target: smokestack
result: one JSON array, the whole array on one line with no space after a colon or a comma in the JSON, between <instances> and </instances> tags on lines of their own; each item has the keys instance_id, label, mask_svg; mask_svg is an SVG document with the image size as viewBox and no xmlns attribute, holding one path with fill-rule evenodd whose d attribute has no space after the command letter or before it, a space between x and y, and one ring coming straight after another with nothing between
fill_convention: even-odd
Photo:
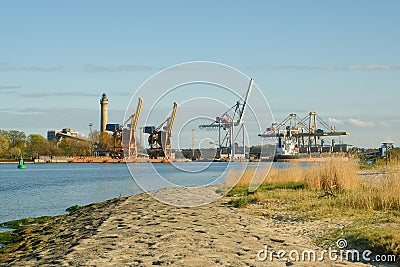
<instances>
[{"instance_id":1,"label":"smokestack","mask_svg":"<svg viewBox=\"0 0 400 267\"><path fill-rule=\"evenodd\" d=\"M102 133L106 131L106 125L108 121L108 101L107 97L105 93L104 92L100 101L101 109L100 127L100 132Z\"/></svg>"}]
</instances>

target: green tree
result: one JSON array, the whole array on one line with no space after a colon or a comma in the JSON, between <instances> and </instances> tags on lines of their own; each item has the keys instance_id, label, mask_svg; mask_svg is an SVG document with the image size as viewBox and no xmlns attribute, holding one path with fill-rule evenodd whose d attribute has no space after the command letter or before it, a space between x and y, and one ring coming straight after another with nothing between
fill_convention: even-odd
<instances>
[{"instance_id":1,"label":"green tree","mask_svg":"<svg viewBox=\"0 0 400 267\"><path fill-rule=\"evenodd\" d=\"M5 130L0 130L0 135L1 135L9 141L9 132Z\"/></svg>"},{"instance_id":2,"label":"green tree","mask_svg":"<svg viewBox=\"0 0 400 267\"><path fill-rule=\"evenodd\" d=\"M86 141L81 141L72 139L64 138L63 138L58 145L58 147L61 151L62 156L86 156L90 154L90 143Z\"/></svg>"},{"instance_id":3,"label":"green tree","mask_svg":"<svg viewBox=\"0 0 400 267\"><path fill-rule=\"evenodd\" d=\"M92 142L94 146L95 150L109 150L113 149L114 145L114 137L106 132L102 133L98 131L93 131L91 137Z\"/></svg>"},{"instance_id":4,"label":"green tree","mask_svg":"<svg viewBox=\"0 0 400 267\"><path fill-rule=\"evenodd\" d=\"M8 152L8 157L11 158L18 158L21 154L22 153L20 148L16 147L13 147L9 149Z\"/></svg>"},{"instance_id":5,"label":"green tree","mask_svg":"<svg viewBox=\"0 0 400 267\"><path fill-rule=\"evenodd\" d=\"M26 133L22 131L12 130L8 132L8 136L10 143L10 148L16 147L20 149L20 151L24 151L25 146L26 142Z\"/></svg>"},{"instance_id":6,"label":"green tree","mask_svg":"<svg viewBox=\"0 0 400 267\"><path fill-rule=\"evenodd\" d=\"M50 152L49 150L49 155L56 156L60 156L62 155L62 151L61 148L58 147L58 142L56 138L55 139L48 141L49 148Z\"/></svg>"},{"instance_id":7,"label":"green tree","mask_svg":"<svg viewBox=\"0 0 400 267\"><path fill-rule=\"evenodd\" d=\"M6 155L7 152L9 147L9 143L7 139L2 135L0 133L0 156L2 156Z\"/></svg>"},{"instance_id":8,"label":"green tree","mask_svg":"<svg viewBox=\"0 0 400 267\"><path fill-rule=\"evenodd\" d=\"M87 141L75 140L71 140L72 142L72 149L74 156L89 156L90 154L90 143Z\"/></svg>"},{"instance_id":9,"label":"green tree","mask_svg":"<svg viewBox=\"0 0 400 267\"><path fill-rule=\"evenodd\" d=\"M46 139L42 136L39 134L32 134L28 136L27 143L27 150L28 154L34 157L42 155L49 155L50 153L50 146Z\"/></svg>"},{"instance_id":10,"label":"green tree","mask_svg":"<svg viewBox=\"0 0 400 267\"><path fill-rule=\"evenodd\" d=\"M61 155L66 156L73 156L72 153L71 144L71 140L66 138L62 138L60 142L58 143L58 147L61 151Z\"/></svg>"}]
</instances>

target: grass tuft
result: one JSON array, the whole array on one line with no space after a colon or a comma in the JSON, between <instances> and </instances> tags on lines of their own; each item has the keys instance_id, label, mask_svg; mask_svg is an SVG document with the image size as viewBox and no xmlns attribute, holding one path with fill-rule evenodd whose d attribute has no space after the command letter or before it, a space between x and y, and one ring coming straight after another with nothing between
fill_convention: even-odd
<instances>
[{"instance_id":1,"label":"grass tuft","mask_svg":"<svg viewBox=\"0 0 400 267\"><path fill-rule=\"evenodd\" d=\"M321 219L330 218L338 222L345 221L350 223L343 228L332 232L327 231L325 239L332 238L332 243L339 238L344 238L354 246L367 248L376 253L400 256L400 166L395 164L387 164L379 169L363 170L363 172L373 172L377 175L360 175L360 168L358 162L352 160L348 162L329 162L314 164L304 167L294 164L283 170L272 167L270 171L259 172L254 169L247 170L242 173L230 172L227 178L227 187L234 187L226 195L232 198L230 202L232 206L240 208L247 207L254 203L262 203L258 207L268 208L268 215L272 212L285 213L306 219ZM256 180L263 182L254 193L250 194L248 190L254 175L258 176Z\"/></svg>"}]
</instances>

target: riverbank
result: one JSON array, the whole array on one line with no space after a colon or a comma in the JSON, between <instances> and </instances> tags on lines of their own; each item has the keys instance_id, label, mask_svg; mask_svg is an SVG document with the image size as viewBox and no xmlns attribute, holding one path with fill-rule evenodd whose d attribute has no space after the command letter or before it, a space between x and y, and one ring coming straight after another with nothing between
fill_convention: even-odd
<instances>
[{"instance_id":1,"label":"riverbank","mask_svg":"<svg viewBox=\"0 0 400 267\"><path fill-rule=\"evenodd\" d=\"M16 231L21 241L8 245L0 250L0 266L141 266L164 265L187 266L305 266L303 261L297 262L292 260L280 261L276 258L276 254L272 253L272 260L260 261L258 257L264 258L264 249L267 245L270 251L283 249L288 252L292 250L298 251L311 250L321 253L323 249L315 245L315 240L322 236L325 229L340 228L342 224L333 218L327 218L316 220L305 220L290 216L283 212L257 213L256 207L237 209L229 204L231 198L225 197L208 205L192 208L175 207L164 204L152 198L147 193L123 198L118 198L82 207L71 214L59 217L42 225L30 226ZM360 263L333 262L328 258L322 262L305 262L308 266L366 266ZM164 189L159 192L172 198L176 192L172 189ZM215 187L203 187L204 194L217 194Z\"/></svg>"}]
</instances>

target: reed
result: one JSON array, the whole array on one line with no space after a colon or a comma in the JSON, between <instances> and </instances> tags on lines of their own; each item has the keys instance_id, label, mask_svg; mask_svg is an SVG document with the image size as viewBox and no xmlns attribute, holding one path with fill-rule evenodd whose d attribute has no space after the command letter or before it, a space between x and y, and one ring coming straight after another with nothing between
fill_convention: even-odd
<instances>
[{"instance_id":1,"label":"reed","mask_svg":"<svg viewBox=\"0 0 400 267\"><path fill-rule=\"evenodd\" d=\"M228 173L227 183L230 187L235 186L227 195L233 197L230 203L236 207L246 207L250 204L263 203L257 207L265 207L269 214L286 212L290 216L294 215L309 219L331 218L340 221L352 221L346 227L345 231L338 229L333 233L327 232L321 239L329 239L333 242L340 238L344 238L354 245L369 248L376 252L387 254L400 255L400 173L400 167L396 164L385 164L377 172L384 174L368 179L361 179L359 175L359 165L354 159L349 162L328 162L305 167L295 164L283 170L272 167L270 171L257 172L253 168L242 173L232 172ZM258 175L257 179L264 180L255 193L249 194L248 189L254 175Z\"/></svg>"},{"instance_id":2,"label":"reed","mask_svg":"<svg viewBox=\"0 0 400 267\"><path fill-rule=\"evenodd\" d=\"M348 162L339 162L331 161L324 163L312 165L311 167L303 170L302 177L306 184L308 189L315 190L355 190L360 188L361 184L358 174L359 169L358 165L355 161L351 160Z\"/></svg>"},{"instance_id":3,"label":"reed","mask_svg":"<svg viewBox=\"0 0 400 267\"><path fill-rule=\"evenodd\" d=\"M377 210L387 211L392 210L400 211L400 169L396 166L389 166L384 167L385 173L382 177L377 178L373 181L364 181L358 190L345 191L338 200L338 204L344 207L350 207L354 209Z\"/></svg>"},{"instance_id":4,"label":"reed","mask_svg":"<svg viewBox=\"0 0 400 267\"><path fill-rule=\"evenodd\" d=\"M316 190L341 189L356 189L360 187L360 181L358 177L358 166L355 161L345 162L337 162L332 161L324 163L314 164L308 167L303 167L298 164L293 164L284 169L279 169L273 165L270 170L259 171L254 168L246 169L244 172L230 171L227 176L226 185L230 187L234 186L239 187L246 187L250 185L255 176L257 181L261 180L266 183L304 182L307 189Z\"/></svg>"},{"instance_id":5,"label":"reed","mask_svg":"<svg viewBox=\"0 0 400 267\"><path fill-rule=\"evenodd\" d=\"M279 169L273 166L269 170L261 171L256 171L256 169L248 169L243 172L238 172L232 171L228 173L226 185L230 187L234 187L233 194L245 194L248 187L252 182L255 176L257 176L255 180L263 182L257 191L258 197L247 199L251 202L258 199L263 199L262 194L272 189L306 189L314 191L325 191L334 192L338 197L334 200L333 205L355 209L374 210L400 210L400 168L396 165L388 165L384 167L385 175L372 181L361 181L359 174L359 166L355 160L347 162L336 162L332 161L323 163L314 164L305 168L296 163L284 169Z\"/></svg>"}]
</instances>

